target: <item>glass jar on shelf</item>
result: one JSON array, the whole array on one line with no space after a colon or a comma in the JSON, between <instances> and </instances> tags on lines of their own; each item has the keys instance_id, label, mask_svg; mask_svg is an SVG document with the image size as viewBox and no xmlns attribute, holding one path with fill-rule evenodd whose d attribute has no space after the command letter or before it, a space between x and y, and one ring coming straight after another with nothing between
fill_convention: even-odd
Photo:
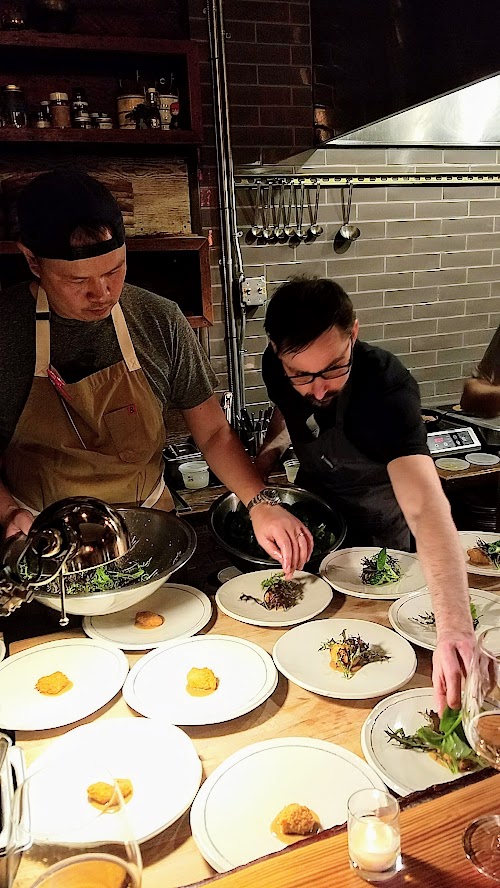
<instances>
[{"instance_id":1,"label":"glass jar on shelf","mask_svg":"<svg viewBox=\"0 0 500 888\"><path fill-rule=\"evenodd\" d=\"M19 128L27 127L28 123L24 93L24 91L20 86L13 84L8 84L1 87L0 92L2 111L6 126L10 127Z\"/></svg>"},{"instance_id":2,"label":"glass jar on shelf","mask_svg":"<svg viewBox=\"0 0 500 888\"><path fill-rule=\"evenodd\" d=\"M40 129L45 128L50 128L52 124L51 125L50 104L48 100L44 100L39 103L36 115L35 123L35 127Z\"/></svg>"},{"instance_id":3,"label":"glass jar on shelf","mask_svg":"<svg viewBox=\"0 0 500 888\"><path fill-rule=\"evenodd\" d=\"M71 122L70 107L68 95L66 92L54 92L49 95L50 101L50 113L52 126L55 128L67 128L71 127Z\"/></svg>"}]
</instances>

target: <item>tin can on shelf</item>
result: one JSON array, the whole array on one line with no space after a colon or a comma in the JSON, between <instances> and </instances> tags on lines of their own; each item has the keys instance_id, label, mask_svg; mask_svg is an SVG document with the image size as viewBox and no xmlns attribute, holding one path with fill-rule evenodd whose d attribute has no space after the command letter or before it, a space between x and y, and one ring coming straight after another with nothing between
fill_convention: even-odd
<instances>
[{"instance_id":1,"label":"tin can on shelf","mask_svg":"<svg viewBox=\"0 0 500 888\"><path fill-rule=\"evenodd\" d=\"M102 129L113 129L113 122L111 117L105 112L99 112L97 119L97 128Z\"/></svg>"},{"instance_id":2,"label":"tin can on shelf","mask_svg":"<svg viewBox=\"0 0 500 888\"><path fill-rule=\"evenodd\" d=\"M144 95L139 92L134 93L121 94L117 96L117 104L118 124L120 129L136 129L136 124L133 116L133 112L138 105L144 102Z\"/></svg>"},{"instance_id":3,"label":"tin can on shelf","mask_svg":"<svg viewBox=\"0 0 500 888\"><path fill-rule=\"evenodd\" d=\"M54 92L49 94L50 102L50 113L52 126L56 128L71 128L71 123L70 107L68 94L64 92Z\"/></svg>"},{"instance_id":4,"label":"tin can on shelf","mask_svg":"<svg viewBox=\"0 0 500 888\"><path fill-rule=\"evenodd\" d=\"M74 128L83 129L92 129L92 124L89 113L85 114L82 114L74 117L73 124Z\"/></svg>"}]
</instances>

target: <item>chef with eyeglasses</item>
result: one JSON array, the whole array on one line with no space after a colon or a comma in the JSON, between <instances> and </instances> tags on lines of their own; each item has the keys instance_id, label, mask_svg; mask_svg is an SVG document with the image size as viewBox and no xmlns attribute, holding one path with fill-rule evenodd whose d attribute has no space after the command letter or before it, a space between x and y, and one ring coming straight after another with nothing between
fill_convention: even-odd
<instances>
[{"instance_id":1,"label":"chef with eyeglasses","mask_svg":"<svg viewBox=\"0 0 500 888\"><path fill-rule=\"evenodd\" d=\"M264 325L270 341L263 357L262 372L270 400L275 406L269 428L256 463L262 475L267 478L291 442L300 463L296 484L318 494L346 517L348 532L345 546L373 546L409 550L412 534L432 598L438 638L434 660L433 679L438 706L460 707L461 679L469 665L475 641L471 618L465 562L449 505L427 447L425 428L421 418L418 384L395 355L360 340L358 323L351 300L339 284L325 278L296 278L280 286L269 303Z\"/></svg>"}]
</instances>

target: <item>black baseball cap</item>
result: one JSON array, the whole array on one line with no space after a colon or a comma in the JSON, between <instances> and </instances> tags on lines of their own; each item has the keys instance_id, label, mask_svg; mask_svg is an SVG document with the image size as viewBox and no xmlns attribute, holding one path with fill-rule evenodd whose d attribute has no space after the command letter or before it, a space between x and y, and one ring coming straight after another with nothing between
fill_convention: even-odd
<instances>
[{"instance_id":1,"label":"black baseball cap","mask_svg":"<svg viewBox=\"0 0 500 888\"><path fill-rule=\"evenodd\" d=\"M38 257L54 259L73 260L89 258L105 254L121 247L125 241L123 217L117 202L107 187L95 178L76 170L64 169L44 173L29 182L22 191L17 203L20 233L19 241ZM85 227L107 226L111 233L111 239L88 245L73 247L70 241L72 233L80 226Z\"/></svg>"}]
</instances>

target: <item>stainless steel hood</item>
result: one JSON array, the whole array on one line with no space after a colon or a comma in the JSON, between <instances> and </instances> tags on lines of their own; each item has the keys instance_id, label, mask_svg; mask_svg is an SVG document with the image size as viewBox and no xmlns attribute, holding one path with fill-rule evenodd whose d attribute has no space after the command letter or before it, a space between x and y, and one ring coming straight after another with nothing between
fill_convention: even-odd
<instances>
[{"instance_id":1,"label":"stainless steel hood","mask_svg":"<svg viewBox=\"0 0 500 888\"><path fill-rule=\"evenodd\" d=\"M351 131L325 142L323 146L415 146L500 147L500 73L496 74L379 120L373 123Z\"/></svg>"}]
</instances>

